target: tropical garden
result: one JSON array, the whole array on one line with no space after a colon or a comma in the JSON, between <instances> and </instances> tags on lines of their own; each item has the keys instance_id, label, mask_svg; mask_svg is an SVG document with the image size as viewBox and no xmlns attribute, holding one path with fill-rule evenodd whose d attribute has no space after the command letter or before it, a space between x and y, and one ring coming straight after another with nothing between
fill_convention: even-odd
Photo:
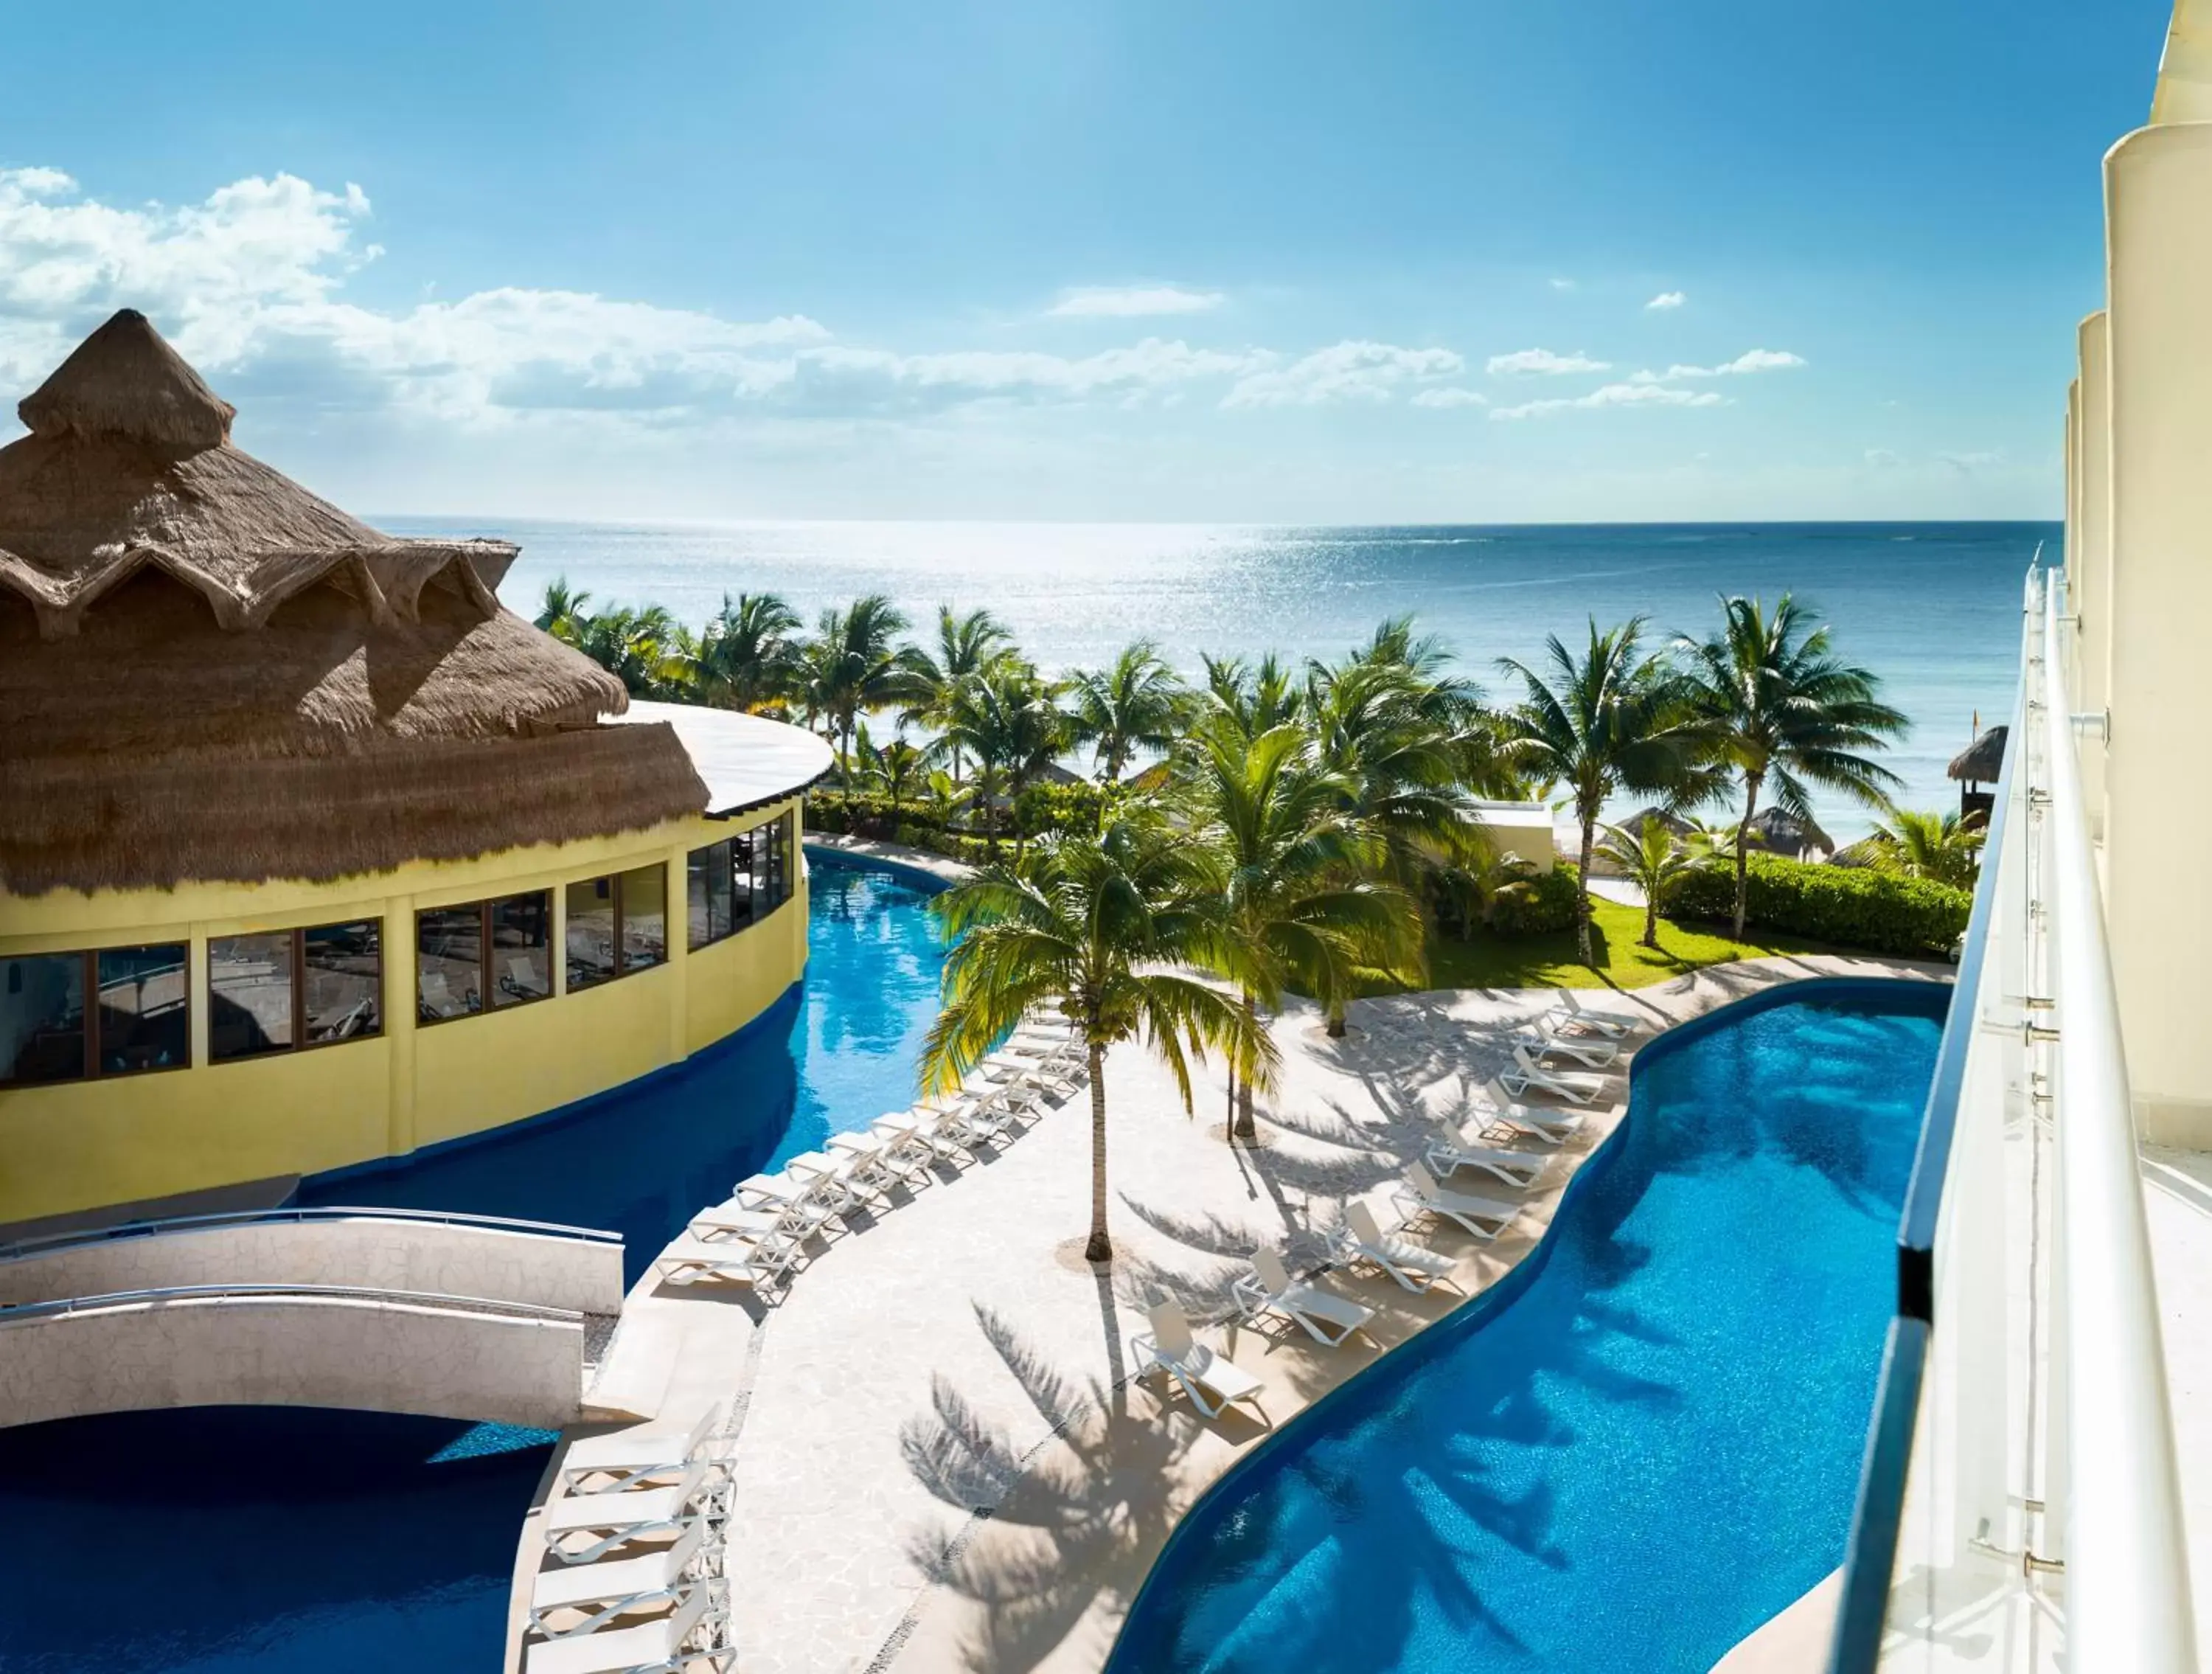
<instances>
[{"instance_id":1,"label":"tropical garden","mask_svg":"<svg viewBox=\"0 0 2212 1674\"><path fill-rule=\"evenodd\" d=\"M1662 636L1638 618L1501 664L1495 691L1478 685L1404 617L1334 659L1211 657L1188 676L1139 639L1094 667L1045 671L990 611L944 608L921 625L880 594L805 618L776 595L738 594L696 630L659 607L592 609L590 595L553 583L537 624L617 674L633 695L767 714L817 731L831 746L836 766L808 798L808 825L934 849L969 865L938 902L950 939L944 1007L925 1052L924 1080L952 1087L1024 1015L1062 1016L1087 1048L1094 1123L1092 1259L1110 1256L1104 1220L1107 1050L1138 1039L1169 1064L1188 1103L1194 1062L1217 1053L1229 1068L1228 1133L1248 1141L1277 1057L1265 1021L1293 992L1312 999L1334 1036L1361 995L1425 987L1637 986L1729 958L1838 947L1940 958L1965 929L1981 833L1955 817L1896 807L1899 780L1880 759L1908 724L1798 600L1725 598L1708 630ZM1769 833L1814 826L1814 792L1850 797L1877 815L1874 834L1826 864L1769 853ZM1573 832L1558 865L1540 869L1502 844L1483 815L1495 801L1547 803Z\"/></svg>"}]
</instances>

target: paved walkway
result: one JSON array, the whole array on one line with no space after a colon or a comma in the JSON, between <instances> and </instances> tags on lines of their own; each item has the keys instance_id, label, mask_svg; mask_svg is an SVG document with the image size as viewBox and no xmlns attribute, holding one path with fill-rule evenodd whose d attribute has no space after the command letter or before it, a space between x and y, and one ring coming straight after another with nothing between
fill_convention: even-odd
<instances>
[{"instance_id":1,"label":"paved walkway","mask_svg":"<svg viewBox=\"0 0 2212 1674\"><path fill-rule=\"evenodd\" d=\"M1108 1060L1114 1269L1097 1274L1079 1258L1089 1189L1087 1097L1050 1112L1000 1154L933 1184L821 1251L778 1305L641 1286L628 1305L596 1398L678 1428L716 1401L732 1401L732 1506L725 1556L743 1674L938 1674L938 1671L1096 1671L1158 1548L1194 1498L1265 1430L1241 1415L1210 1424L1127 1375L1126 1343L1151 1299L1175 1294L1199 1315L1221 1313L1244 1256L1262 1240L1310 1253L1346 1197L1372 1195L1378 1204L1443 1117L1462 1114L1508 1057L1510 1026L1562 998L1549 991L1434 993L1358 1002L1347 1039L1328 1041L1310 1007L1294 1007L1274 1025L1284 1060L1279 1089L1262 1104L1267 1144L1255 1152L1223 1142L1224 1088L1216 1074L1200 1078L1195 1117L1183 1115L1166 1070L1130 1046ZM1572 1001L1662 1027L1779 982L1826 974L1949 974L1883 961L1808 957L1711 968L1655 989L1572 995ZM1202 1333L1267 1380L1266 1414L1278 1425L1375 1356L1218 1324ZM1479 1291L1534 1247L1568 1174L1611 1129L1618 1111L1592 1119L1506 1235L1485 1246L1453 1232L1430 1240L1456 1257L1462 1291ZM1382 1280L1331 1279L1381 1312L1375 1335L1394 1346L1457 1305L1459 1296L1411 1297ZM517 1604L538 1556L535 1530L525 1531ZM885 1107L906 1104L908 1089L885 1087Z\"/></svg>"}]
</instances>

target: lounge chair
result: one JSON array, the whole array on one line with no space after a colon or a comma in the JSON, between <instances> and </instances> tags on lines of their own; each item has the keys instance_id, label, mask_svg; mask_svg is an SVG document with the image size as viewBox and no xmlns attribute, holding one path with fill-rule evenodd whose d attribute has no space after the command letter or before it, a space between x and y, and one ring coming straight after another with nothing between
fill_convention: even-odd
<instances>
[{"instance_id":1,"label":"lounge chair","mask_svg":"<svg viewBox=\"0 0 2212 1674\"><path fill-rule=\"evenodd\" d=\"M1182 1308L1173 1301L1162 1301L1147 1310L1152 1332L1133 1336L1130 1344L1132 1360L1139 1362L1139 1377L1162 1371L1181 1386L1198 1411L1207 1419L1216 1418L1235 1402L1249 1402L1264 1422L1267 1417L1257 1403L1264 1386L1261 1380L1213 1349L1195 1341Z\"/></svg>"},{"instance_id":2,"label":"lounge chair","mask_svg":"<svg viewBox=\"0 0 2212 1674\"><path fill-rule=\"evenodd\" d=\"M802 1238L823 1228L849 1206L848 1194L832 1179L802 1179L786 1171L772 1174L754 1174L732 1188L732 1201L740 1208L770 1210L781 1216L793 1236Z\"/></svg>"},{"instance_id":3,"label":"lounge chair","mask_svg":"<svg viewBox=\"0 0 2212 1674\"><path fill-rule=\"evenodd\" d=\"M1591 1035L1613 1040L1622 1039L1632 1032L1637 1025L1631 1021L1610 1017L1563 1002L1541 1014L1535 1020L1537 1026L1555 1036L1573 1033Z\"/></svg>"},{"instance_id":4,"label":"lounge chair","mask_svg":"<svg viewBox=\"0 0 2212 1674\"><path fill-rule=\"evenodd\" d=\"M1538 1028L1526 1028L1516 1031L1511 1038L1518 1049L1524 1049L1539 1063L1558 1057L1589 1068L1602 1068L1613 1064L1621 1050L1615 1042L1591 1038L1551 1034Z\"/></svg>"},{"instance_id":5,"label":"lounge chair","mask_svg":"<svg viewBox=\"0 0 2212 1674\"><path fill-rule=\"evenodd\" d=\"M1064 1098L1073 1093L1080 1084L1071 1074L1044 1061L1006 1051L987 1056L980 1067L984 1076L995 1085L1034 1087L1054 1098Z\"/></svg>"},{"instance_id":6,"label":"lounge chair","mask_svg":"<svg viewBox=\"0 0 2212 1674\"><path fill-rule=\"evenodd\" d=\"M588 1563L631 1541L676 1535L702 1509L710 1513L716 1510L714 1467L702 1456L686 1464L677 1482L665 1487L619 1493L571 1494L551 1501L542 1511L540 1527L549 1551L566 1564Z\"/></svg>"},{"instance_id":7,"label":"lounge chair","mask_svg":"<svg viewBox=\"0 0 2212 1674\"><path fill-rule=\"evenodd\" d=\"M1549 1109L1512 1102L1501 1090L1475 1108L1474 1121L1480 1131L1504 1130L1533 1138L1555 1148L1577 1132L1586 1111Z\"/></svg>"},{"instance_id":8,"label":"lounge chair","mask_svg":"<svg viewBox=\"0 0 2212 1674\"><path fill-rule=\"evenodd\" d=\"M635 1557L540 1571L534 1579L528 1627L551 1640L590 1634L617 1616L677 1604L689 1583L697 1579L706 1562L703 1544L707 1525L702 1518L690 1520L672 1545ZM557 1628L550 1624L557 1616L583 1610L583 1617Z\"/></svg>"},{"instance_id":9,"label":"lounge chair","mask_svg":"<svg viewBox=\"0 0 2212 1674\"><path fill-rule=\"evenodd\" d=\"M796 1245L782 1239L750 1243L719 1241L686 1235L672 1241L653 1261L653 1269L664 1283L683 1286L709 1281L742 1284L760 1291L787 1279L799 1254Z\"/></svg>"},{"instance_id":10,"label":"lounge chair","mask_svg":"<svg viewBox=\"0 0 2212 1674\"><path fill-rule=\"evenodd\" d=\"M1550 1165L1550 1154L1466 1144L1455 1134L1431 1141L1425 1156L1430 1169L1441 1178L1463 1169L1480 1170L1515 1188L1526 1189L1534 1184Z\"/></svg>"},{"instance_id":11,"label":"lounge chair","mask_svg":"<svg viewBox=\"0 0 2212 1674\"><path fill-rule=\"evenodd\" d=\"M735 1647L728 1642L726 1603L705 1583L693 1585L674 1611L665 1618L631 1628L561 1638L531 1646L526 1659L526 1674L679 1674L703 1665L722 1674L734 1661Z\"/></svg>"},{"instance_id":12,"label":"lounge chair","mask_svg":"<svg viewBox=\"0 0 2212 1674\"><path fill-rule=\"evenodd\" d=\"M1394 1234L1383 1233L1366 1202L1355 1200L1346 1208L1345 1224L1338 1232L1338 1252L1347 1262L1364 1261L1376 1266L1407 1291L1420 1294L1449 1280L1454 1264L1450 1259Z\"/></svg>"},{"instance_id":13,"label":"lounge chair","mask_svg":"<svg viewBox=\"0 0 2212 1674\"><path fill-rule=\"evenodd\" d=\"M1409 1222L1425 1214L1451 1220L1477 1239L1487 1241L1493 1239L1516 1217L1522 1206L1460 1190L1438 1183L1422 1162L1410 1164L1403 1184L1393 1195Z\"/></svg>"},{"instance_id":14,"label":"lounge chair","mask_svg":"<svg viewBox=\"0 0 2212 1674\"><path fill-rule=\"evenodd\" d=\"M753 1243L795 1238L798 1234L776 1210L744 1208L733 1200L696 1211L686 1227L690 1236L710 1242Z\"/></svg>"},{"instance_id":15,"label":"lounge chair","mask_svg":"<svg viewBox=\"0 0 2212 1674\"><path fill-rule=\"evenodd\" d=\"M927 1184L932 1178L927 1166L927 1149L870 1131L832 1133L826 1141L827 1149L848 1162L857 1182L873 1186L885 1186L900 1182L910 1187Z\"/></svg>"},{"instance_id":16,"label":"lounge chair","mask_svg":"<svg viewBox=\"0 0 2212 1674\"><path fill-rule=\"evenodd\" d=\"M1012 1106L1009 1102L969 1095L939 1105L926 1100L919 1108L928 1113L931 1122L930 1132L938 1141L953 1146L972 1157L979 1156L986 1147L994 1145L1003 1147L1013 1137Z\"/></svg>"},{"instance_id":17,"label":"lounge chair","mask_svg":"<svg viewBox=\"0 0 2212 1674\"><path fill-rule=\"evenodd\" d=\"M936 1130L939 1119L936 1112L917 1109L901 1112L887 1112L871 1124L871 1133L893 1148L920 1154L926 1167L928 1160L939 1158L957 1161L965 1154L962 1148L949 1140L939 1137Z\"/></svg>"},{"instance_id":18,"label":"lounge chair","mask_svg":"<svg viewBox=\"0 0 2212 1674\"><path fill-rule=\"evenodd\" d=\"M1529 1056L1526 1046L1517 1044L1513 1047L1514 1066L1501 1072L1497 1080L1511 1094L1520 1098L1532 1092L1548 1093L1579 1104L1590 1104L1607 1087L1607 1077L1594 1073L1547 1069Z\"/></svg>"},{"instance_id":19,"label":"lounge chair","mask_svg":"<svg viewBox=\"0 0 2212 1674\"><path fill-rule=\"evenodd\" d=\"M708 1407L685 1434L636 1430L579 1439L562 1455L559 1476L564 1493L581 1492L584 1481L597 1475L613 1478L594 1492L625 1491L653 1476L679 1475L697 1458L720 1427L726 1409L719 1403Z\"/></svg>"},{"instance_id":20,"label":"lounge chair","mask_svg":"<svg viewBox=\"0 0 2212 1674\"><path fill-rule=\"evenodd\" d=\"M1264 1246L1253 1252L1253 1273L1236 1281L1232 1288L1247 1317L1263 1312L1272 1313L1300 1327L1316 1342L1335 1348L1372 1319L1374 1311L1358 1303L1291 1278L1278 1251Z\"/></svg>"}]
</instances>

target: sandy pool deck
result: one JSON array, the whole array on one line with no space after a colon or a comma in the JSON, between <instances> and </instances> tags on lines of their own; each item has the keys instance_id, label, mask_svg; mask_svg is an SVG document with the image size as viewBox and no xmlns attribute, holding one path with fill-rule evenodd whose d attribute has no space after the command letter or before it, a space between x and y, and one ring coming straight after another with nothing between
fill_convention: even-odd
<instances>
[{"instance_id":1,"label":"sandy pool deck","mask_svg":"<svg viewBox=\"0 0 2212 1674\"><path fill-rule=\"evenodd\" d=\"M722 1554L743 1674L850 1674L1097 1671L1158 1548L1196 1496L1267 1430L1241 1414L1208 1422L1149 1380L1130 1381L1127 1345L1150 1300L1172 1294L1198 1316L1221 1316L1245 1256L1263 1240L1312 1257L1345 1198L1370 1196L1389 1221L1390 1188L1449 1116L1466 1113L1509 1056L1510 1028L1562 998L1545 991L1449 991L1358 1002L1345 1040L1328 1040L1311 1007L1292 1006L1273 1026L1284 1059L1278 1089L1261 1101L1263 1146L1227 1146L1219 1070L1199 1079L1194 1117L1185 1117L1166 1069L1132 1046L1108 1060L1113 1269L1098 1273L1079 1258L1090 1189L1088 1094L1051 1110L1002 1151L927 1187L822 1247L781 1300L765 1305L739 1289L634 1290L594 1392L598 1403L681 1429L714 1403L728 1402L732 1497ZM1198 1334L1266 1380L1265 1412L1275 1426L1509 1270L1540 1240L1567 1178L1618 1122L1624 1074L1495 1242L1482 1245L1453 1227L1423 1238L1456 1261L1457 1290L1413 1297L1380 1275L1335 1274L1327 1284L1377 1309L1374 1337L1330 1351L1300 1336L1217 1323ZM1571 1001L1656 1031L1781 982L1830 975L1948 977L1948 968L1869 959L1784 958L1711 968L1648 989L1576 992ZM521 1539L508 1665L520 1666L521 1611L543 1544L532 1525ZM885 1087L884 1109L909 1103L908 1088Z\"/></svg>"}]
</instances>

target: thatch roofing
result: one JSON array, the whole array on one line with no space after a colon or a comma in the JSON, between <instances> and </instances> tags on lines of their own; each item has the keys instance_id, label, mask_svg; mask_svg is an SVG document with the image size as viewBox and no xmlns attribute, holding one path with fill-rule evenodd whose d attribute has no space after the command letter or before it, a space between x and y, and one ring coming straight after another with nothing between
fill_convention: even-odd
<instances>
[{"instance_id":1,"label":"thatch roofing","mask_svg":"<svg viewBox=\"0 0 2212 1674\"><path fill-rule=\"evenodd\" d=\"M1948 777L1955 781L1994 784L2001 778L2008 727L2001 724L1982 733L1967 750L1952 760L1946 770Z\"/></svg>"},{"instance_id":2,"label":"thatch roofing","mask_svg":"<svg viewBox=\"0 0 2212 1674\"><path fill-rule=\"evenodd\" d=\"M704 807L706 787L667 727L600 727L628 701L613 676L499 607L495 589L517 549L505 542L396 540L357 520L229 443L231 410L137 313L124 311L97 330L18 410L33 433L0 449L0 888L14 893L283 877L318 879L641 828Z\"/></svg>"},{"instance_id":3,"label":"thatch roofing","mask_svg":"<svg viewBox=\"0 0 2212 1674\"><path fill-rule=\"evenodd\" d=\"M1753 840L1754 852L1765 852L1788 857L1796 857L1816 850L1823 855L1833 853L1835 847L1832 838L1811 820L1801 821L1771 805L1753 816L1748 831Z\"/></svg>"}]
</instances>

